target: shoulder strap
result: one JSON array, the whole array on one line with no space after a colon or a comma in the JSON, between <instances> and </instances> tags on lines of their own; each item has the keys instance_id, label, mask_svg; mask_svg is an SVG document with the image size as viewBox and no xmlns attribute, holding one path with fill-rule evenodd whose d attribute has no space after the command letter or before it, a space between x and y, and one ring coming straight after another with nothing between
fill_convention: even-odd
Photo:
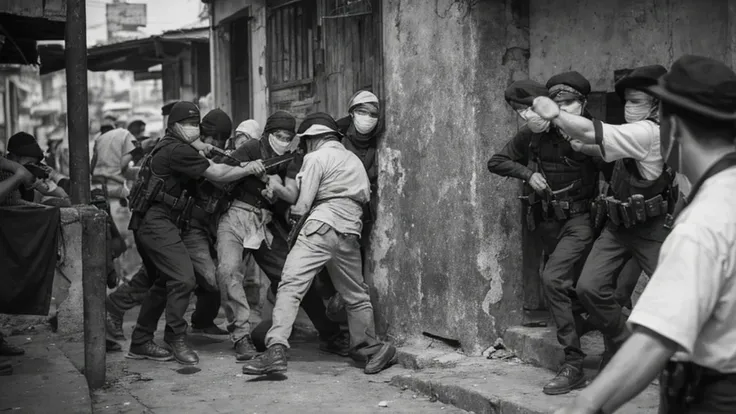
<instances>
[{"instance_id":1,"label":"shoulder strap","mask_svg":"<svg viewBox=\"0 0 736 414\"><path fill-rule=\"evenodd\" d=\"M595 137L595 141L599 148L601 152L603 158L605 158L605 148L603 144L603 137L602 122L596 118L592 120L594 127Z\"/></svg>"}]
</instances>

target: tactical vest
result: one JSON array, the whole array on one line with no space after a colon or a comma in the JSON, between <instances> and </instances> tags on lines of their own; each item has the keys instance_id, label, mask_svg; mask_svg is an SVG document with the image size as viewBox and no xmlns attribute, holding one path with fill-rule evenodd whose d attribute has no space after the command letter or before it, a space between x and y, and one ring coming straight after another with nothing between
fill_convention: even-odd
<instances>
[{"instance_id":1,"label":"tactical vest","mask_svg":"<svg viewBox=\"0 0 736 414\"><path fill-rule=\"evenodd\" d=\"M616 229L622 226L626 228L637 227L651 239L663 241L668 233L673 220L672 214L679 192L676 187L675 174L670 167L664 164L662 172L659 177L653 180L644 179L639 170L634 159L622 159L615 162L609 189L610 196L600 198L597 202L597 211L603 210L608 219L609 227ZM657 123L653 118L648 120Z\"/></svg>"},{"instance_id":2,"label":"tactical vest","mask_svg":"<svg viewBox=\"0 0 736 414\"><path fill-rule=\"evenodd\" d=\"M265 189L266 185L260 178L253 176L246 176L231 193L233 198L251 205L257 208L273 209L274 205L261 194L261 191ZM256 159L268 159L277 155L270 150L267 139L263 138L260 141L260 157ZM285 179L288 164L284 164L278 167L277 174L283 179Z\"/></svg>"},{"instance_id":3,"label":"tactical vest","mask_svg":"<svg viewBox=\"0 0 736 414\"><path fill-rule=\"evenodd\" d=\"M531 139L529 151L531 160L536 163L537 172L542 173L552 190L556 191L571 186L573 187L559 196L559 201L571 201L590 200L595 197L598 181L598 169L590 156L574 151L569 142L565 140L555 132L550 131L542 134L534 134Z\"/></svg>"},{"instance_id":4,"label":"tactical vest","mask_svg":"<svg viewBox=\"0 0 736 414\"><path fill-rule=\"evenodd\" d=\"M175 211L184 209L189 198L185 191L179 191L175 193L177 194L166 192L178 187L175 176L169 175L156 174L153 170L152 165L153 158L159 150L173 142L164 137L155 147L152 151L143 158L140 170L132 189L129 198L129 206L133 216L129 228L133 230L137 227L137 223L154 203L161 203L169 207Z\"/></svg>"}]
</instances>

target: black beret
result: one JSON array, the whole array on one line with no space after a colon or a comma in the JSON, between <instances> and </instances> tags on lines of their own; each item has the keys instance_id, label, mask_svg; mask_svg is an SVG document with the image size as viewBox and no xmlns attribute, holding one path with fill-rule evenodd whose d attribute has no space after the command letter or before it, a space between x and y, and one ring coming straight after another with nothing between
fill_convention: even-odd
<instances>
[{"instance_id":1,"label":"black beret","mask_svg":"<svg viewBox=\"0 0 736 414\"><path fill-rule=\"evenodd\" d=\"M284 111L277 111L268 117L267 121L264 127L263 133L267 134L272 131L278 129L282 129L294 132L296 125L296 120L294 116L288 112Z\"/></svg>"},{"instance_id":2,"label":"black beret","mask_svg":"<svg viewBox=\"0 0 736 414\"><path fill-rule=\"evenodd\" d=\"M517 81L508 86L505 92L505 100L510 103L513 102L530 106L532 105L535 98L539 96L547 96L549 93L548 89L536 81L530 80L520 80L522 81Z\"/></svg>"},{"instance_id":3,"label":"black beret","mask_svg":"<svg viewBox=\"0 0 736 414\"><path fill-rule=\"evenodd\" d=\"M646 87L646 91L662 101L672 105L718 121L736 121L736 73L723 63L710 58L690 55L685 55L674 62L669 72L660 78L658 84Z\"/></svg>"},{"instance_id":4,"label":"black beret","mask_svg":"<svg viewBox=\"0 0 736 414\"><path fill-rule=\"evenodd\" d=\"M627 75L615 83L615 90L623 102L625 100L625 89L632 89L641 90L645 87L657 84L659 78L668 72L662 65L650 65L637 68L633 70Z\"/></svg>"},{"instance_id":5,"label":"black beret","mask_svg":"<svg viewBox=\"0 0 736 414\"><path fill-rule=\"evenodd\" d=\"M31 157L40 159L44 158L44 154L37 142L34 136L25 132L18 132L9 138L7 146L7 152L18 156Z\"/></svg>"},{"instance_id":6,"label":"black beret","mask_svg":"<svg viewBox=\"0 0 736 414\"><path fill-rule=\"evenodd\" d=\"M201 124L201 131L204 136L214 136L227 135L228 138L232 131L232 120L225 112L218 108L210 111L203 117Z\"/></svg>"},{"instance_id":7,"label":"black beret","mask_svg":"<svg viewBox=\"0 0 736 414\"><path fill-rule=\"evenodd\" d=\"M546 84L546 88L549 89L556 85L566 85L571 87L583 95L587 96L591 91L591 87L590 83L583 75L576 71L571 71L555 75L550 78Z\"/></svg>"},{"instance_id":8,"label":"black beret","mask_svg":"<svg viewBox=\"0 0 736 414\"><path fill-rule=\"evenodd\" d=\"M200 112L198 107L194 103L186 101L179 101L173 105L169 117L167 126L171 126L175 123L183 121L189 119L196 119L198 123L200 119Z\"/></svg>"}]
</instances>

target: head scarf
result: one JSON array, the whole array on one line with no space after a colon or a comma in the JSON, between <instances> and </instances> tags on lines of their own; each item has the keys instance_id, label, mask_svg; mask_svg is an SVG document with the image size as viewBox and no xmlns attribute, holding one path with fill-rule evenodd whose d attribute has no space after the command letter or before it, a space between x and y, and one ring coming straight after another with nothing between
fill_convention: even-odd
<instances>
[{"instance_id":1,"label":"head scarf","mask_svg":"<svg viewBox=\"0 0 736 414\"><path fill-rule=\"evenodd\" d=\"M372 104L378 107L379 105L379 101L376 95L368 91L363 90L355 93L349 102L348 107L348 111L351 112L359 105L364 104Z\"/></svg>"},{"instance_id":2,"label":"head scarf","mask_svg":"<svg viewBox=\"0 0 736 414\"><path fill-rule=\"evenodd\" d=\"M253 119L249 119L240 123L236 129L236 135L240 133L246 135L251 138L256 139L261 135L259 123Z\"/></svg>"}]
</instances>

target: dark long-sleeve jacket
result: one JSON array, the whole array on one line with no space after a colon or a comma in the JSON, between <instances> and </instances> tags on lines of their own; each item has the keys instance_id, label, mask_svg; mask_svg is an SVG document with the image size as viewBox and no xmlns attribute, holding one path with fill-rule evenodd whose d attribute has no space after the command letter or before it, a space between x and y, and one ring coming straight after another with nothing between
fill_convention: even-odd
<instances>
[{"instance_id":1,"label":"dark long-sleeve jacket","mask_svg":"<svg viewBox=\"0 0 736 414\"><path fill-rule=\"evenodd\" d=\"M534 172L529 166L529 152L531 139L534 134L525 124L500 151L492 156L487 163L488 170L492 173L505 177L511 177L523 180L527 182Z\"/></svg>"}]
</instances>

